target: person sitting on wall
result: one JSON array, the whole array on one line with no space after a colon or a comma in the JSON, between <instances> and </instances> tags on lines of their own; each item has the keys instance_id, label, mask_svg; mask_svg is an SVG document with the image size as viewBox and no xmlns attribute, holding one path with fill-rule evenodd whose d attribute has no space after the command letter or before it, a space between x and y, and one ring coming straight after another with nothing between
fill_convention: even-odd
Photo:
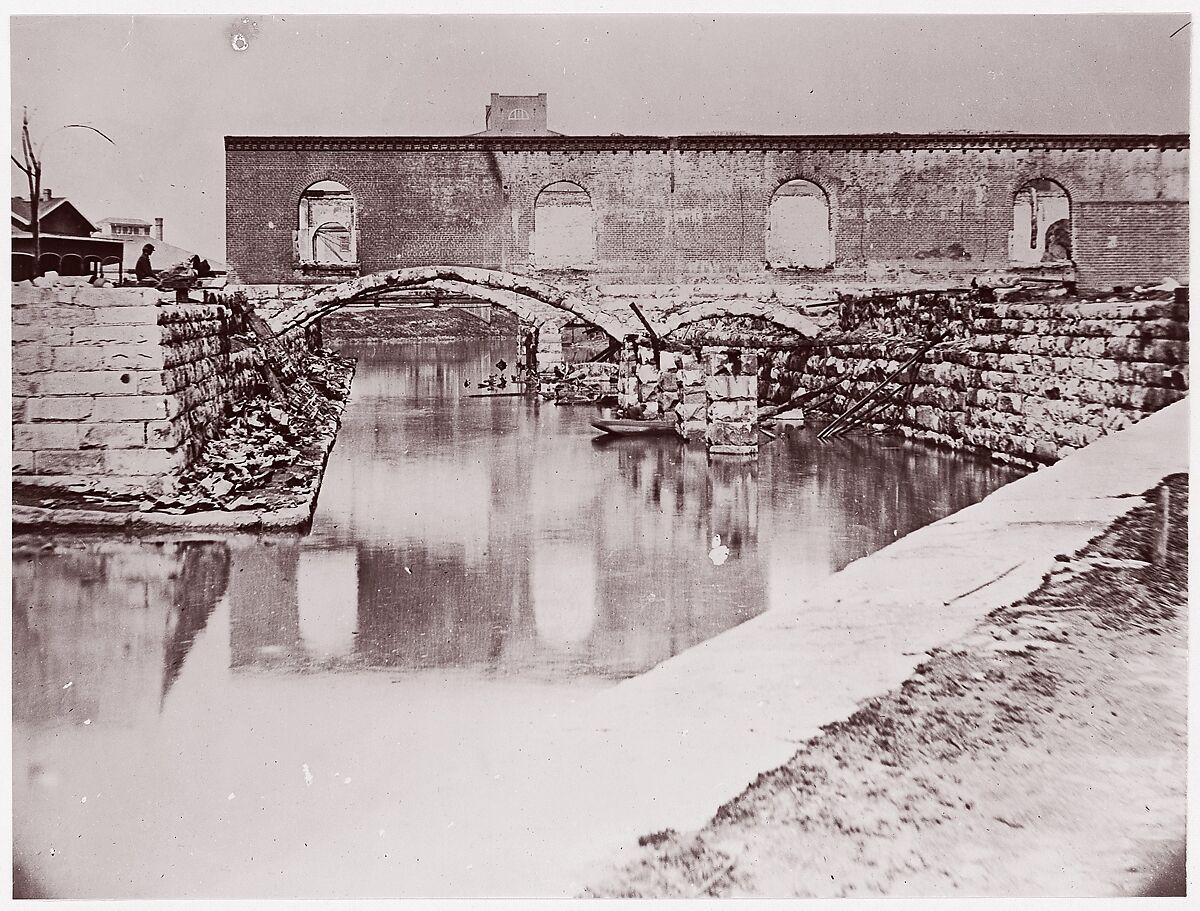
<instances>
[{"instance_id":1,"label":"person sitting on wall","mask_svg":"<svg viewBox=\"0 0 1200 911\"><path fill-rule=\"evenodd\" d=\"M148 285L153 285L157 284L157 271L153 269L151 264L150 255L155 249L152 244L147 244L143 246L142 254L137 261L135 268L135 276L139 284Z\"/></svg>"},{"instance_id":2,"label":"person sitting on wall","mask_svg":"<svg viewBox=\"0 0 1200 911\"><path fill-rule=\"evenodd\" d=\"M199 278L213 277L213 273L207 260L203 260L199 255L194 255L190 261L190 266L196 273Z\"/></svg>"}]
</instances>

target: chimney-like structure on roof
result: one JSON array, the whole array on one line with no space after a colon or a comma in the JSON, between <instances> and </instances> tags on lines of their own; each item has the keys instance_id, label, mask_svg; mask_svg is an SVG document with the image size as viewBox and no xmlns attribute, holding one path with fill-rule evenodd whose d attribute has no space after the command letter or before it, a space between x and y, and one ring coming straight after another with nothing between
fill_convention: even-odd
<instances>
[{"instance_id":1,"label":"chimney-like structure on roof","mask_svg":"<svg viewBox=\"0 0 1200 911\"><path fill-rule=\"evenodd\" d=\"M154 218L154 238L160 241L164 240L163 236L164 220L161 216Z\"/></svg>"},{"instance_id":2,"label":"chimney-like structure on roof","mask_svg":"<svg viewBox=\"0 0 1200 911\"><path fill-rule=\"evenodd\" d=\"M48 201L52 198L52 190L48 188L43 188L42 192L43 194L43 200Z\"/></svg>"},{"instance_id":3,"label":"chimney-like structure on roof","mask_svg":"<svg viewBox=\"0 0 1200 911\"><path fill-rule=\"evenodd\" d=\"M547 93L535 95L505 95L491 93L491 102L486 109L485 133L499 135L545 135L549 133L547 125Z\"/></svg>"}]
</instances>

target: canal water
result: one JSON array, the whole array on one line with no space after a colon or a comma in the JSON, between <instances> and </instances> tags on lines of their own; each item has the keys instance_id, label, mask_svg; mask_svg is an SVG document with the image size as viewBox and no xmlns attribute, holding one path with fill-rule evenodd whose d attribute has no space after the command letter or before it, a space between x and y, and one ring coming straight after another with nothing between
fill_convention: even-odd
<instances>
[{"instance_id":1,"label":"canal water","mask_svg":"<svg viewBox=\"0 0 1200 911\"><path fill-rule=\"evenodd\" d=\"M510 888L472 873L482 855L502 850L503 827L555 823L559 808L532 806L528 785L554 768L554 757L524 754L519 731L581 715L589 698L771 608L784 606L848 563L987 495L1020 473L987 461L885 438L851 437L823 444L807 429L765 444L757 461L715 461L674 439L603 439L588 425L596 408L471 395L499 360L515 361L513 340L345 347L360 360L349 407L330 462L310 536L166 536L141 539L19 537L13 544L13 855L30 894L64 898L207 897L362 897L491 894ZM540 895L534 881L517 892Z\"/></svg>"}]
</instances>

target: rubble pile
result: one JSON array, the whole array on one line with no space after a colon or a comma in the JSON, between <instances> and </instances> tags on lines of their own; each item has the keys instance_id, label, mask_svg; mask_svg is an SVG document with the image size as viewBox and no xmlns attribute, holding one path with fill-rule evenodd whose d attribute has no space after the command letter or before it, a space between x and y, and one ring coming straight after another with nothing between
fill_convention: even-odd
<instances>
[{"instance_id":1,"label":"rubble pile","mask_svg":"<svg viewBox=\"0 0 1200 911\"><path fill-rule=\"evenodd\" d=\"M336 431L353 375L353 361L323 351L310 354L303 359L303 372L318 394L314 414L309 418L285 404L263 395L235 404L220 437L209 442L200 457L180 474L164 481L161 492L141 504L143 509L179 514L211 510L279 509L303 504L309 497L321 471L329 439Z\"/></svg>"},{"instance_id":2,"label":"rubble pile","mask_svg":"<svg viewBox=\"0 0 1200 911\"><path fill-rule=\"evenodd\" d=\"M580 404L587 403L610 404L615 402L617 391L618 365L614 363L598 362L571 365L556 386L555 399L558 404Z\"/></svg>"}]
</instances>

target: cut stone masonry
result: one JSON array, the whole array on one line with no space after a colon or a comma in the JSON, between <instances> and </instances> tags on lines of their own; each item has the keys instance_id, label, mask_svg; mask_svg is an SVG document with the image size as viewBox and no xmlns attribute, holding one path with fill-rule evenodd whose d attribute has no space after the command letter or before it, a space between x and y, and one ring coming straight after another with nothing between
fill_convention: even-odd
<instances>
[{"instance_id":1,"label":"cut stone masonry","mask_svg":"<svg viewBox=\"0 0 1200 911\"><path fill-rule=\"evenodd\" d=\"M81 286L13 287L13 471L17 481L58 485L84 482L122 492L143 489L192 461L219 425L230 403L243 396L258 378L254 349L231 350L234 319L228 308L219 304L177 303L174 296L154 289L101 289Z\"/></svg>"},{"instance_id":2,"label":"cut stone masonry","mask_svg":"<svg viewBox=\"0 0 1200 911\"><path fill-rule=\"evenodd\" d=\"M765 401L782 402L805 390L817 390L837 379L844 378L826 410L838 414L902 364L924 339L944 330L947 339L898 379L898 403L884 410L879 422L896 426L903 434L949 446L982 449L999 459L1027 464L1051 463L1110 432L1121 429L1186 396L1188 387L1188 307L1185 293L1176 300L1166 291L1156 299L1074 302L1053 291L1027 300L989 302L986 294L962 292L931 295L882 295L844 301L840 314L841 329L864 333L864 343L830 348L772 352L763 358L759 392Z\"/></svg>"}]
</instances>

